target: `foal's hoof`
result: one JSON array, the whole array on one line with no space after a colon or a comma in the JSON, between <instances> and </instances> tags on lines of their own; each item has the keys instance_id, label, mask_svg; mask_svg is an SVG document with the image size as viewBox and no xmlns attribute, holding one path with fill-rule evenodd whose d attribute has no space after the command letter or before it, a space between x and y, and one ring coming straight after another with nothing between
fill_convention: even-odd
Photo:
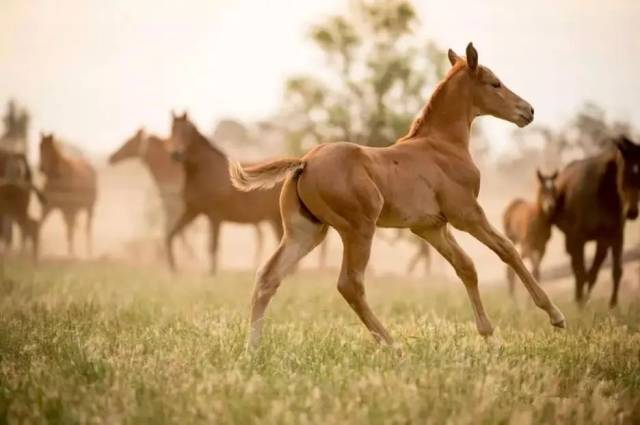
<instances>
[{"instance_id":1,"label":"foal's hoof","mask_svg":"<svg viewBox=\"0 0 640 425\"><path fill-rule=\"evenodd\" d=\"M563 329L567 328L566 327L566 321L563 317L561 320L551 322L552 326Z\"/></svg>"}]
</instances>

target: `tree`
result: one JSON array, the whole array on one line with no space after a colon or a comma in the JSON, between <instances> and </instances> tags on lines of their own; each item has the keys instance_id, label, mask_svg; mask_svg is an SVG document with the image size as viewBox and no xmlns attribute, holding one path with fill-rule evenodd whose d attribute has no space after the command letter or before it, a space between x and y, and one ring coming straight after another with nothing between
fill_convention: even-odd
<instances>
[{"instance_id":1,"label":"tree","mask_svg":"<svg viewBox=\"0 0 640 425\"><path fill-rule=\"evenodd\" d=\"M313 75L296 75L287 80L279 121L287 128L289 150L297 154L318 143L344 140L371 146L383 146L391 144L408 130L413 119L426 101L429 90L444 74L448 66L445 53L431 42L419 40L414 33L419 18L409 0L356 0L350 3L349 12L343 16L333 16L313 26L310 31L310 38L323 53L327 61L329 72L324 77Z\"/></svg>"}]
</instances>

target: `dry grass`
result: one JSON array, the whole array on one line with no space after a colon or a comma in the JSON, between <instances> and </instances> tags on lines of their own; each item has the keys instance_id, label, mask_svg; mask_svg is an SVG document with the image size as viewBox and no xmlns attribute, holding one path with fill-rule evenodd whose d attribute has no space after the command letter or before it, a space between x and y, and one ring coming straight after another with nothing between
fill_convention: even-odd
<instances>
[{"instance_id":1,"label":"dry grass","mask_svg":"<svg viewBox=\"0 0 640 425\"><path fill-rule=\"evenodd\" d=\"M544 315L525 302L517 309L501 289L483 290L485 304L499 332L491 345L477 336L464 291L458 283L406 281L398 278L370 278L367 289L374 309L399 342L405 355L375 345L334 288L334 275L302 272L286 281L270 309L263 347L251 357L244 353L246 309L252 284L251 273L225 273L214 279L206 276L171 277L159 271L140 270L106 263L48 264L35 271L20 262L7 264L0 286L0 422L219 423L586 423L631 423L640 420L640 303L628 301L616 312L608 312L605 300L594 300L583 313L572 307L568 290L552 293L568 317L570 328L564 332L551 329Z\"/></svg>"}]
</instances>

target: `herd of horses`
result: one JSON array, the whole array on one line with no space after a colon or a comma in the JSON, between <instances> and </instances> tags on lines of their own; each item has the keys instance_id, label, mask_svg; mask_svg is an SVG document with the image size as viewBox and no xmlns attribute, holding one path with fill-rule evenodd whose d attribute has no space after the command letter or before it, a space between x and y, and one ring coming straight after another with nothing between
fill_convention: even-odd
<instances>
[{"instance_id":1,"label":"herd of horses","mask_svg":"<svg viewBox=\"0 0 640 425\"><path fill-rule=\"evenodd\" d=\"M256 258L260 257L262 238L259 224L267 221L280 242L275 252L257 272L251 307L250 348L259 345L265 311L285 275L295 270L298 262L325 239L328 229L333 228L342 240L343 251L338 290L376 340L391 344L393 339L368 305L363 283L376 227L408 229L420 239L416 262L421 257L428 258L430 246L450 263L466 288L480 335L490 336L494 329L481 301L475 265L455 239L450 227L469 233L497 254L506 264L512 293L517 275L538 307L547 313L553 326L565 328L565 318L539 284L539 268L554 225L563 232L575 279L575 299L582 304L593 287L606 254L611 249L613 264L613 288L610 304L616 306L621 275L625 220L637 218L640 186L640 147L622 135L599 155L574 162L548 176L538 172L537 198L533 202L518 198L507 207L503 219L505 237L491 225L477 199L480 188L480 173L469 152L470 127L476 116L489 115L524 127L534 120L534 108L506 87L492 71L478 63L478 53L470 42L463 58L449 49L451 67L404 137L386 148L373 148L344 142L318 145L301 158L284 158L258 164L242 164L232 161L200 132L186 114L172 116L171 136L164 139L139 130L108 158L111 165L135 157L149 169L162 202L166 220L166 249L169 266L175 271L173 241L179 234L186 248L191 249L183 231L198 216L204 215L209 221L211 269L216 272L221 223L231 222L255 225L257 238ZM58 142L51 133L40 135L40 169L46 178L42 191L35 187L24 155L0 153L0 216L9 217L18 224L24 239L30 239L37 256L39 227L52 209L60 209L66 226L69 253L73 253L74 230L79 212L85 212L87 251L91 250L91 226L97 194L97 173L87 160ZM43 204L41 221L29 216L28 206L33 191ZM596 255L589 270L585 268L584 248L587 241L597 241ZM531 261L530 272L523 259Z\"/></svg>"}]
</instances>

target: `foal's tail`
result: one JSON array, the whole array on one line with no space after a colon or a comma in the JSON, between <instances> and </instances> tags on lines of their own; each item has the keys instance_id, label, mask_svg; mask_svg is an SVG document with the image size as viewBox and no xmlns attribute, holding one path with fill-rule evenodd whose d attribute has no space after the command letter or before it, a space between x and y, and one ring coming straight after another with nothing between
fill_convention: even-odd
<instances>
[{"instance_id":1,"label":"foal's tail","mask_svg":"<svg viewBox=\"0 0 640 425\"><path fill-rule=\"evenodd\" d=\"M301 159L285 158L261 164L249 166L244 166L237 162L233 161L229 163L229 170L231 181L234 187L242 191L249 191L257 189L269 189L285 179L290 172L294 173L298 173L303 170L305 166L305 162Z\"/></svg>"}]
</instances>

